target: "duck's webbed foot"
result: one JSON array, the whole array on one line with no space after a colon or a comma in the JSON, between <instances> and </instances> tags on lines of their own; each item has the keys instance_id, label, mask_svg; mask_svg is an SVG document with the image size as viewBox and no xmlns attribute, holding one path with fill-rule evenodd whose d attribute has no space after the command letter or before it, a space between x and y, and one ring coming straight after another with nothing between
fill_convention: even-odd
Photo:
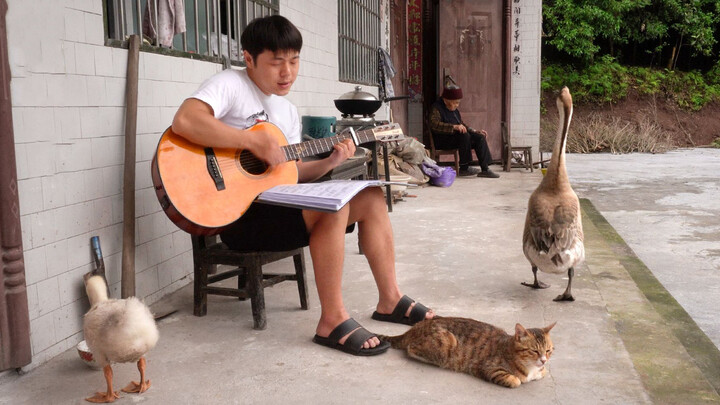
<instances>
[{"instance_id":1,"label":"duck's webbed foot","mask_svg":"<svg viewBox=\"0 0 720 405\"><path fill-rule=\"evenodd\" d=\"M115 391L116 392L110 392L97 392L94 396L86 398L85 397L86 401L94 403L109 403L114 402L115 399L120 398L119 393Z\"/></svg>"},{"instance_id":2,"label":"duck's webbed foot","mask_svg":"<svg viewBox=\"0 0 720 405\"><path fill-rule=\"evenodd\" d=\"M128 393L142 393L146 391L150 388L151 384L150 380L146 380L139 382L131 381L127 386L122 389L123 392Z\"/></svg>"},{"instance_id":3,"label":"duck's webbed foot","mask_svg":"<svg viewBox=\"0 0 720 405\"><path fill-rule=\"evenodd\" d=\"M572 297L571 289L572 279L574 275L574 270L571 266L568 270L568 278L569 276L568 284L564 293L558 296L553 300L555 301L573 301L575 300L573 296Z\"/></svg>"},{"instance_id":4,"label":"duck's webbed foot","mask_svg":"<svg viewBox=\"0 0 720 405\"><path fill-rule=\"evenodd\" d=\"M542 282L541 282L536 279L533 283L523 282L521 284L528 287L536 289L545 289L551 286L547 284Z\"/></svg>"},{"instance_id":5,"label":"duck's webbed foot","mask_svg":"<svg viewBox=\"0 0 720 405\"><path fill-rule=\"evenodd\" d=\"M140 382L131 381L122 391L128 393L142 393L146 391L150 388L151 384L150 380L145 380L145 375L146 361L144 357L141 357L137 363L137 367L140 373Z\"/></svg>"},{"instance_id":6,"label":"duck's webbed foot","mask_svg":"<svg viewBox=\"0 0 720 405\"><path fill-rule=\"evenodd\" d=\"M536 266L532 266L532 270L534 278L534 282L532 283L522 282L521 284L528 287L536 289L545 289L551 286L547 284L539 281L537 277L537 268Z\"/></svg>"},{"instance_id":7,"label":"duck's webbed foot","mask_svg":"<svg viewBox=\"0 0 720 405\"><path fill-rule=\"evenodd\" d=\"M553 301L573 301L575 300L572 295L566 292L562 294L557 296Z\"/></svg>"},{"instance_id":8,"label":"duck's webbed foot","mask_svg":"<svg viewBox=\"0 0 720 405\"><path fill-rule=\"evenodd\" d=\"M104 375L106 380L107 388L107 392L97 392L94 396L86 398L86 401L94 403L107 403L114 402L115 399L120 398L119 393L113 390L112 380L113 376L113 372L111 366L108 364L103 367Z\"/></svg>"}]
</instances>

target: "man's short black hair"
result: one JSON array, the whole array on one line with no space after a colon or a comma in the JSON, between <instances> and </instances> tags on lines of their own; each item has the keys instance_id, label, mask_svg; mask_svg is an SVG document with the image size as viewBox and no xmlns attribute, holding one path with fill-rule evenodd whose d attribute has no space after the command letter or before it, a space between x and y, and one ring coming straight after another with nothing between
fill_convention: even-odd
<instances>
[{"instance_id":1,"label":"man's short black hair","mask_svg":"<svg viewBox=\"0 0 720 405\"><path fill-rule=\"evenodd\" d=\"M285 17L278 15L273 15L254 19L248 24L241 36L241 43L242 49L246 51L255 59L258 55L266 50L276 52L279 50L292 50L300 52L302 45L302 36L299 30Z\"/></svg>"}]
</instances>

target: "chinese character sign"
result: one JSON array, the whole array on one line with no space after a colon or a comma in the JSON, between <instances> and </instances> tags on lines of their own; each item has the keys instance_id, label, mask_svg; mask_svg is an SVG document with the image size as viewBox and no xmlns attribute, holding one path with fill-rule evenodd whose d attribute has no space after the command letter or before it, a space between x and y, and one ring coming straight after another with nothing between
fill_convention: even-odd
<instances>
[{"instance_id":1,"label":"chinese character sign","mask_svg":"<svg viewBox=\"0 0 720 405\"><path fill-rule=\"evenodd\" d=\"M409 0L407 5L408 43L408 88L411 101L421 101L422 97L422 31L421 8L421 0Z\"/></svg>"},{"instance_id":2,"label":"chinese character sign","mask_svg":"<svg viewBox=\"0 0 720 405\"><path fill-rule=\"evenodd\" d=\"M513 53L512 64L513 62L512 70L512 74L516 76L520 76L520 64L521 60L520 43L521 10L521 4L520 0L513 0L513 12L514 16L513 27L513 32L512 39L514 40Z\"/></svg>"}]
</instances>

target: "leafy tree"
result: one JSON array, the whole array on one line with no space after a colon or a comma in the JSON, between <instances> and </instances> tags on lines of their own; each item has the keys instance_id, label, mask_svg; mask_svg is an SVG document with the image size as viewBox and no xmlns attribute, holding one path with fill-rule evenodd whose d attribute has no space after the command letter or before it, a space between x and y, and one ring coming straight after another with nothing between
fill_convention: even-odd
<instances>
[{"instance_id":1,"label":"leafy tree","mask_svg":"<svg viewBox=\"0 0 720 405\"><path fill-rule=\"evenodd\" d=\"M714 35L715 31L715 25L720 19L720 6L716 0L664 0L668 7L668 19L674 35L675 43L667 67L674 68L677 62L682 46L686 44L690 46L694 55L701 54L709 57L716 42Z\"/></svg>"},{"instance_id":2,"label":"leafy tree","mask_svg":"<svg viewBox=\"0 0 720 405\"><path fill-rule=\"evenodd\" d=\"M544 32L548 37L547 43L553 46L560 51L576 58L586 64L591 63L599 53L603 42L609 45L611 54L613 53L615 44L625 44L628 40L627 36L622 35L623 18L631 12L648 4L651 0L551 0L543 3Z\"/></svg>"},{"instance_id":3,"label":"leafy tree","mask_svg":"<svg viewBox=\"0 0 720 405\"><path fill-rule=\"evenodd\" d=\"M676 66L679 56L684 47L688 47L691 55L710 56L717 41L717 25L720 20L720 2L716 0L546 0L543 5L543 26L547 44L568 55L587 66L597 59L600 55L620 56L623 51L629 50L633 61L636 60L638 50L648 54L660 56L666 51L667 61L666 66L671 69ZM653 64L653 58L649 64Z\"/></svg>"}]
</instances>

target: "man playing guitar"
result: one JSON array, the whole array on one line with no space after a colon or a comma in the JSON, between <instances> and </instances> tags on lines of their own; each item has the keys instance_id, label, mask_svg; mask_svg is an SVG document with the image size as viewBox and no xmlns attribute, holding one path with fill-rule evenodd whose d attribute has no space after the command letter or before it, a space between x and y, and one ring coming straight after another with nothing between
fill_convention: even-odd
<instances>
[{"instance_id":1,"label":"man playing guitar","mask_svg":"<svg viewBox=\"0 0 720 405\"><path fill-rule=\"evenodd\" d=\"M332 213L296 209L254 202L239 219L220 233L221 238L230 248L243 251L272 251L287 250L309 245L321 308L321 314L313 342L357 355L373 355L385 352L390 347L351 319L343 303L341 287L346 231L357 222L362 250L366 256L378 288L379 298L373 319L410 324L433 316L434 312L402 295L396 281L393 234L382 191L376 186L362 191L340 210ZM256 19L249 24L241 36L241 44L246 64L246 70L229 69L216 74L203 83L197 91L179 107L172 124L173 132L191 142L205 147L247 150L271 167L287 161L275 137L263 130L249 130L256 122L266 120L278 126L290 144L301 142L301 131L296 107L283 97L288 94L298 75L302 37L298 29L284 17L275 15ZM355 145L348 139L334 145L334 151L326 158L309 162L296 162L299 182L313 181L355 154Z\"/></svg>"}]
</instances>

